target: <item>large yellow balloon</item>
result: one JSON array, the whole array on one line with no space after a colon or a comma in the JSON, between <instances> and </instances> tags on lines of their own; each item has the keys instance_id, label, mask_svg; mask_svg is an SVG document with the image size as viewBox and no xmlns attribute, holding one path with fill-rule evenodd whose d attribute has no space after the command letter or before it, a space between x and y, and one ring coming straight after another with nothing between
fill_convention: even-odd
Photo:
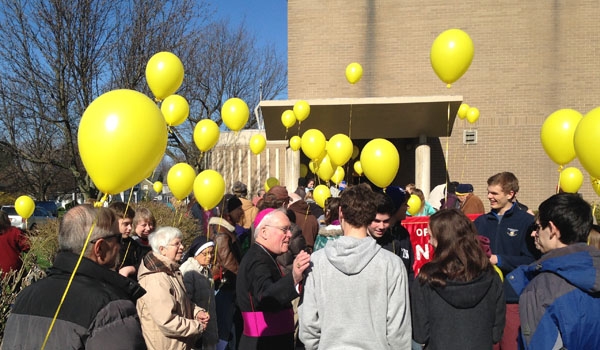
<instances>
[{"instance_id":1,"label":"large yellow balloon","mask_svg":"<svg viewBox=\"0 0 600 350\"><path fill-rule=\"evenodd\" d=\"M331 163L329 155L326 155L321 161L319 164L317 171L318 176L324 181L329 181L333 175L335 170L332 164Z\"/></svg>"},{"instance_id":2,"label":"large yellow balloon","mask_svg":"<svg viewBox=\"0 0 600 350\"><path fill-rule=\"evenodd\" d=\"M334 173L331 177L331 181L337 185L339 185L342 180L344 180L345 174L343 167L339 166L337 166Z\"/></svg>"},{"instance_id":3,"label":"large yellow balloon","mask_svg":"<svg viewBox=\"0 0 600 350\"><path fill-rule=\"evenodd\" d=\"M470 107L467 112L466 117L469 123L473 124L474 123L479 119L480 114L479 110L475 107Z\"/></svg>"},{"instance_id":4,"label":"large yellow balloon","mask_svg":"<svg viewBox=\"0 0 600 350\"><path fill-rule=\"evenodd\" d=\"M35 209L35 203L32 198L26 195L22 195L15 200L15 209L17 213L20 216L25 219L28 219L33 213Z\"/></svg>"},{"instance_id":5,"label":"large yellow balloon","mask_svg":"<svg viewBox=\"0 0 600 350\"><path fill-rule=\"evenodd\" d=\"M279 185L279 181L278 179L274 177L269 177L265 182L264 188L267 193L272 187L277 186Z\"/></svg>"},{"instance_id":6,"label":"large yellow balloon","mask_svg":"<svg viewBox=\"0 0 600 350\"><path fill-rule=\"evenodd\" d=\"M302 136L301 141L301 147L304 154L310 159L314 160L319 159L325 149L326 143L326 138L320 130L314 129L308 129Z\"/></svg>"},{"instance_id":7,"label":"large yellow balloon","mask_svg":"<svg viewBox=\"0 0 600 350\"><path fill-rule=\"evenodd\" d=\"M363 174L362 164L361 163L359 159L358 161L354 162L353 168L356 173L360 176L364 175Z\"/></svg>"},{"instance_id":8,"label":"large yellow balloon","mask_svg":"<svg viewBox=\"0 0 600 350\"><path fill-rule=\"evenodd\" d=\"M158 193L158 194L162 193L163 186L162 182L158 181L157 181L153 183L153 188L154 192Z\"/></svg>"},{"instance_id":9,"label":"large yellow balloon","mask_svg":"<svg viewBox=\"0 0 600 350\"><path fill-rule=\"evenodd\" d=\"M223 104L221 114L223 121L227 127L233 131L238 131L242 129L246 124L249 118L249 109L246 103L242 99L236 98L230 98Z\"/></svg>"},{"instance_id":10,"label":"large yellow balloon","mask_svg":"<svg viewBox=\"0 0 600 350\"><path fill-rule=\"evenodd\" d=\"M352 156L353 152L353 144L351 140L347 135L343 134L336 134L330 138L327 144L327 152L329 156L332 163L336 166L341 166L345 164L349 161Z\"/></svg>"},{"instance_id":11,"label":"large yellow balloon","mask_svg":"<svg viewBox=\"0 0 600 350\"><path fill-rule=\"evenodd\" d=\"M582 172L578 169L574 167L568 167L561 171L560 176L559 185L560 189L564 192L571 193L577 193L581 187L583 183L583 176Z\"/></svg>"},{"instance_id":12,"label":"large yellow balloon","mask_svg":"<svg viewBox=\"0 0 600 350\"><path fill-rule=\"evenodd\" d=\"M472 61L474 54L474 48L472 40L467 33L459 29L449 29L440 34L434 41L431 48L430 59L432 67L438 77L449 86L459 79L468 69Z\"/></svg>"},{"instance_id":13,"label":"large yellow balloon","mask_svg":"<svg viewBox=\"0 0 600 350\"><path fill-rule=\"evenodd\" d=\"M117 194L139 183L156 168L163 156L167 145L167 131L165 121L159 108L152 100L143 94L132 90L113 90L98 97L87 107L81 119L78 134L78 142L81 159L89 175L98 189L107 194Z\"/></svg>"},{"instance_id":14,"label":"large yellow balloon","mask_svg":"<svg viewBox=\"0 0 600 350\"><path fill-rule=\"evenodd\" d=\"M172 53L168 52L159 52L152 56L148 62L145 71L147 83L157 100L162 100L176 92L182 84L184 76L184 68L180 59Z\"/></svg>"},{"instance_id":15,"label":"large yellow balloon","mask_svg":"<svg viewBox=\"0 0 600 350\"><path fill-rule=\"evenodd\" d=\"M574 136L574 146L576 154L583 168L594 178L600 178L600 107L597 107L586 114L581 120L577 126Z\"/></svg>"},{"instance_id":16,"label":"large yellow balloon","mask_svg":"<svg viewBox=\"0 0 600 350\"><path fill-rule=\"evenodd\" d=\"M355 84L356 83L362 78L363 70L362 66L358 63L354 62L349 64L346 68L345 74L346 76L347 81L351 84Z\"/></svg>"},{"instance_id":17,"label":"large yellow balloon","mask_svg":"<svg viewBox=\"0 0 600 350\"><path fill-rule=\"evenodd\" d=\"M195 197L204 210L209 210L215 207L220 202L224 195L225 191L225 182L221 174L216 171L208 169L201 172L195 179L193 183L193 191Z\"/></svg>"},{"instance_id":18,"label":"large yellow balloon","mask_svg":"<svg viewBox=\"0 0 600 350\"><path fill-rule=\"evenodd\" d=\"M196 145L201 152L206 152L216 145L218 141L220 133L219 127L213 120L209 119L204 119L198 122L194 130L193 138Z\"/></svg>"},{"instance_id":19,"label":"large yellow balloon","mask_svg":"<svg viewBox=\"0 0 600 350\"><path fill-rule=\"evenodd\" d=\"M331 195L330 189L325 185L320 185L316 186L313 191L313 198L318 205L322 208L326 207L325 206L325 202Z\"/></svg>"},{"instance_id":20,"label":"large yellow balloon","mask_svg":"<svg viewBox=\"0 0 600 350\"><path fill-rule=\"evenodd\" d=\"M407 212L412 216L414 216L419 213L419 212L421 208L421 199L416 195L412 194L409 198L407 202L408 207Z\"/></svg>"},{"instance_id":21,"label":"large yellow balloon","mask_svg":"<svg viewBox=\"0 0 600 350\"><path fill-rule=\"evenodd\" d=\"M300 166L300 176L305 178L308 173L308 169L307 165L301 163Z\"/></svg>"},{"instance_id":22,"label":"large yellow balloon","mask_svg":"<svg viewBox=\"0 0 600 350\"><path fill-rule=\"evenodd\" d=\"M300 137L295 135L296 136L291 137L289 142L291 150L298 151L301 147L301 139Z\"/></svg>"},{"instance_id":23,"label":"large yellow balloon","mask_svg":"<svg viewBox=\"0 0 600 350\"><path fill-rule=\"evenodd\" d=\"M174 94L167 97L161 104L161 110L168 126L176 126L181 124L188 118L189 114L189 105L186 99L179 95Z\"/></svg>"},{"instance_id":24,"label":"large yellow balloon","mask_svg":"<svg viewBox=\"0 0 600 350\"><path fill-rule=\"evenodd\" d=\"M564 165L572 161L576 156L574 141L574 136L578 125L583 117L578 111L571 109L560 109L549 115L545 120L542 126L540 133L541 142L545 152L550 158L554 162L559 165Z\"/></svg>"},{"instance_id":25,"label":"large yellow balloon","mask_svg":"<svg viewBox=\"0 0 600 350\"><path fill-rule=\"evenodd\" d=\"M296 117L293 111L291 110L286 110L281 114L281 119L282 123L286 128L287 129L293 126L296 122Z\"/></svg>"},{"instance_id":26,"label":"large yellow balloon","mask_svg":"<svg viewBox=\"0 0 600 350\"><path fill-rule=\"evenodd\" d=\"M374 184L380 188L384 188L390 185L394 179L398 171L400 163L400 158L396 148L389 140L379 138L369 141L362 150L360 158L362 168L366 177Z\"/></svg>"},{"instance_id":27,"label":"large yellow balloon","mask_svg":"<svg viewBox=\"0 0 600 350\"><path fill-rule=\"evenodd\" d=\"M307 102L303 100L299 100L294 104L293 111L297 120L301 122L307 119L310 113L310 106Z\"/></svg>"},{"instance_id":28,"label":"large yellow balloon","mask_svg":"<svg viewBox=\"0 0 600 350\"><path fill-rule=\"evenodd\" d=\"M256 134L251 137L249 146L251 151L256 155L260 154L265 148L266 146L266 141L265 137L261 134Z\"/></svg>"},{"instance_id":29,"label":"large yellow balloon","mask_svg":"<svg viewBox=\"0 0 600 350\"><path fill-rule=\"evenodd\" d=\"M457 115L458 115L460 119L465 119L465 118L467 115L467 113L470 108L470 107L468 104L464 103L462 103L459 108L458 111Z\"/></svg>"},{"instance_id":30,"label":"large yellow balloon","mask_svg":"<svg viewBox=\"0 0 600 350\"><path fill-rule=\"evenodd\" d=\"M196 173L193 167L186 163L177 163L170 168L167 175L167 183L171 192L176 199L181 200L185 199L188 195L192 192Z\"/></svg>"}]
</instances>

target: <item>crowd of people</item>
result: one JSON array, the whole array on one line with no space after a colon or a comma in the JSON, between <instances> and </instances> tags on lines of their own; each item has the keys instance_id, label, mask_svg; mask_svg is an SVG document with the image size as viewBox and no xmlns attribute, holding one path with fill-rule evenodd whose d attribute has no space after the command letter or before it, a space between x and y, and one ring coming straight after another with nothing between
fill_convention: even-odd
<instances>
[{"instance_id":1,"label":"crowd of people","mask_svg":"<svg viewBox=\"0 0 600 350\"><path fill-rule=\"evenodd\" d=\"M589 204L576 194L557 193L543 202L534 216L515 199L520 187L514 173L500 172L487 180L488 213L470 184L448 183L439 191L434 189L427 202L422 191L410 184L405 187L391 186L382 191L365 183L346 186L319 208L311 197L315 179L300 179L294 192L279 184L248 199L247 185L237 181L214 209L204 212L192 196L188 214L197 219L199 233L187 249L180 229L158 222L146 207L133 208L122 202L111 203L106 209L81 204L66 212L59 226L59 251L47 276L21 291L12 306L1 349L65 348L156 349L551 349L591 349L600 347L600 235ZM415 260L410 234L402 224L409 212L409 198L413 194L422 198L419 215L428 216L429 243L434 247L434 256L418 270L413 269ZM0 242L11 240L27 248L0 215ZM2 269L13 269L18 263L3 263Z\"/></svg>"}]
</instances>

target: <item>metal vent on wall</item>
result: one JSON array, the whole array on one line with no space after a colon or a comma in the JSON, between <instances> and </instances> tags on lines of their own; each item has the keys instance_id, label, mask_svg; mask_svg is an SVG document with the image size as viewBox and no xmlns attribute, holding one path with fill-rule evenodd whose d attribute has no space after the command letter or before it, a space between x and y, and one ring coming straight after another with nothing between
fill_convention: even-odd
<instances>
[{"instance_id":1,"label":"metal vent on wall","mask_svg":"<svg viewBox=\"0 0 600 350\"><path fill-rule=\"evenodd\" d=\"M477 130L464 130L463 133L463 144L477 144Z\"/></svg>"}]
</instances>

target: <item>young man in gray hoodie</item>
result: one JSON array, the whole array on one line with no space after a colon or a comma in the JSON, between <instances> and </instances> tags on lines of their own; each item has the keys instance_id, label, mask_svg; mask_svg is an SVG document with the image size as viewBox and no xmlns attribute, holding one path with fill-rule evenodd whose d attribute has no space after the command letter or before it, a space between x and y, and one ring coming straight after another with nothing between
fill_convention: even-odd
<instances>
[{"instance_id":1,"label":"young man in gray hoodie","mask_svg":"<svg viewBox=\"0 0 600 350\"><path fill-rule=\"evenodd\" d=\"M367 226L375 219L377 209L374 194L368 185L362 184L345 189L341 194L339 216L344 236L332 242L311 256L311 269L306 279L302 303L299 308L299 336L307 350L318 349L410 349L412 332L407 273L402 260L394 254L382 248L367 233Z\"/></svg>"}]
</instances>

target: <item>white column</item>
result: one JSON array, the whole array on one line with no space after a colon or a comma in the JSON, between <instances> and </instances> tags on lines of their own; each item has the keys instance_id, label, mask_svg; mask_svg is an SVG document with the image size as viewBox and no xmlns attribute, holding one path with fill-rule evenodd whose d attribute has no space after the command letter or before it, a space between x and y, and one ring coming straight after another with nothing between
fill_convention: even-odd
<instances>
[{"instance_id":1,"label":"white column","mask_svg":"<svg viewBox=\"0 0 600 350\"><path fill-rule=\"evenodd\" d=\"M286 169L285 176L285 181L288 191L292 192L296 190L297 186L298 179L300 176L300 151L294 151L290 148L286 148L286 162L285 169Z\"/></svg>"},{"instance_id":2,"label":"white column","mask_svg":"<svg viewBox=\"0 0 600 350\"><path fill-rule=\"evenodd\" d=\"M416 187L422 190L426 199L430 198L429 197L430 189L430 168L431 164L430 147L427 143L427 138L424 134L419 137L419 144L415 151L415 183Z\"/></svg>"}]
</instances>

